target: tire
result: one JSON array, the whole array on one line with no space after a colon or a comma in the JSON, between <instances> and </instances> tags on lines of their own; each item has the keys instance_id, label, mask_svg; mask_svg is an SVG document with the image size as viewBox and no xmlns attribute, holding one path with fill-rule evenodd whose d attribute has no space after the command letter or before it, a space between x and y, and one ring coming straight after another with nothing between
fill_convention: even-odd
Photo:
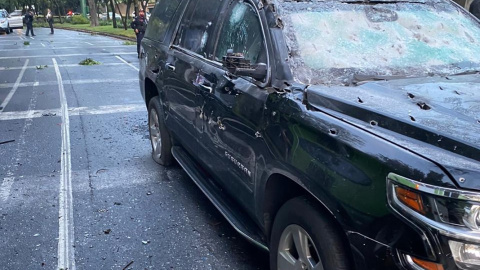
<instances>
[{"instance_id":1,"label":"tire","mask_svg":"<svg viewBox=\"0 0 480 270\"><path fill-rule=\"evenodd\" d=\"M148 117L149 137L151 142L152 148L152 157L154 161L161 165L166 166L171 165L173 160L173 156L171 152L171 138L169 133L165 125L163 109L161 108L158 96L152 98L149 102L148 109Z\"/></svg>"},{"instance_id":2,"label":"tire","mask_svg":"<svg viewBox=\"0 0 480 270\"><path fill-rule=\"evenodd\" d=\"M309 200L304 197L297 197L286 202L279 210L275 218L271 233L270 244L270 270L313 269L336 270L350 270L350 258L347 254L347 249L336 228L330 221L321 214Z\"/></svg>"}]
</instances>

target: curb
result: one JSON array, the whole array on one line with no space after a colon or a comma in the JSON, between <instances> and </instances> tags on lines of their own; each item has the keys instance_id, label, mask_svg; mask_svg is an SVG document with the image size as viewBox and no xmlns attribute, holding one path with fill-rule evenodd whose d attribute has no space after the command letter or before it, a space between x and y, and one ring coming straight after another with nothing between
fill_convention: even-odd
<instances>
[{"instance_id":1,"label":"curb","mask_svg":"<svg viewBox=\"0 0 480 270\"><path fill-rule=\"evenodd\" d=\"M98 35L106 36L115 38L123 40L131 41L136 42L136 39L134 38L123 36L116 35L108 33L94 31L82 29L76 29L68 27L65 27L54 25L54 29L61 29L74 31L88 33Z\"/></svg>"}]
</instances>

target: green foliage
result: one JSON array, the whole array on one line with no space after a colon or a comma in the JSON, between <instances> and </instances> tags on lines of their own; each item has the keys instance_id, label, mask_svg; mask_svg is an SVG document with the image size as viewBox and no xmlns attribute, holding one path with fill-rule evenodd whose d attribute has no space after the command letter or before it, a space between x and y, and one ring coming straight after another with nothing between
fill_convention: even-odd
<instances>
[{"instance_id":1,"label":"green foliage","mask_svg":"<svg viewBox=\"0 0 480 270\"><path fill-rule=\"evenodd\" d=\"M112 25L111 21L103 20L99 20L99 26L103 26Z\"/></svg>"},{"instance_id":2,"label":"green foliage","mask_svg":"<svg viewBox=\"0 0 480 270\"><path fill-rule=\"evenodd\" d=\"M101 63L90 58L86 58L86 59L81 61L79 64L80 65L89 65L87 66L93 65L97 65L101 64Z\"/></svg>"},{"instance_id":3,"label":"green foliage","mask_svg":"<svg viewBox=\"0 0 480 270\"><path fill-rule=\"evenodd\" d=\"M72 17L72 24L88 24L91 22L88 19L80 15L75 15L73 16Z\"/></svg>"},{"instance_id":4,"label":"green foliage","mask_svg":"<svg viewBox=\"0 0 480 270\"><path fill-rule=\"evenodd\" d=\"M136 42L130 41L127 41L123 42L123 45L136 45Z\"/></svg>"},{"instance_id":5,"label":"green foliage","mask_svg":"<svg viewBox=\"0 0 480 270\"><path fill-rule=\"evenodd\" d=\"M30 42L28 41L24 41L24 43L22 44L26 45L30 45Z\"/></svg>"}]
</instances>

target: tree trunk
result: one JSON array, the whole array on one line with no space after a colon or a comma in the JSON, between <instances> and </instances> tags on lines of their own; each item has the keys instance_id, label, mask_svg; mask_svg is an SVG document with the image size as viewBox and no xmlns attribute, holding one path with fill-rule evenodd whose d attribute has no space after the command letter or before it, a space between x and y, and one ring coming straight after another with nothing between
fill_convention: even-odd
<instances>
[{"instance_id":1,"label":"tree trunk","mask_svg":"<svg viewBox=\"0 0 480 270\"><path fill-rule=\"evenodd\" d=\"M125 19L121 12L119 7L118 4L117 0L114 0L117 8L119 12L120 18L121 16L121 21L123 25L125 30L127 30L126 17Z\"/></svg>"},{"instance_id":2,"label":"tree trunk","mask_svg":"<svg viewBox=\"0 0 480 270\"><path fill-rule=\"evenodd\" d=\"M115 13L115 9L114 5L113 0L110 0L110 5L112 12L112 18L113 24L113 28L117 28L117 25Z\"/></svg>"},{"instance_id":3,"label":"tree trunk","mask_svg":"<svg viewBox=\"0 0 480 270\"><path fill-rule=\"evenodd\" d=\"M88 3L90 11L90 26L94 27L99 25L98 21L97 10L95 0L88 0Z\"/></svg>"},{"instance_id":4,"label":"tree trunk","mask_svg":"<svg viewBox=\"0 0 480 270\"><path fill-rule=\"evenodd\" d=\"M149 1L147 0L143 1L140 1L140 2L142 6L142 8L146 14L146 8L148 4ZM144 3L145 1L145 5Z\"/></svg>"},{"instance_id":5,"label":"tree trunk","mask_svg":"<svg viewBox=\"0 0 480 270\"><path fill-rule=\"evenodd\" d=\"M130 11L131 5L133 1L131 0L127 0L126 15L126 17L127 21L130 17Z\"/></svg>"}]
</instances>

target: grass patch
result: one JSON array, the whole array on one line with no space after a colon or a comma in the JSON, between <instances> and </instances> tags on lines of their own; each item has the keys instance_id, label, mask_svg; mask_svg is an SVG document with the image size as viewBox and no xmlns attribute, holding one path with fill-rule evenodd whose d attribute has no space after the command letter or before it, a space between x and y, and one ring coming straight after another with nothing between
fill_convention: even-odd
<instances>
[{"instance_id":1,"label":"grass patch","mask_svg":"<svg viewBox=\"0 0 480 270\"><path fill-rule=\"evenodd\" d=\"M123 45L136 45L136 42L130 41L127 41L123 42Z\"/></svg>"},{"instance_id":2,"label":"grass patch","mask_svg":"<svg viewBox=\"0 0 480 270\"><path fill-rule=\"evenodd\" d=\"M90 58L85 58L87 59L83 60L78 64L81 65L89 65L87 66L96 65L100 65L101 63Z\"/></svg>"},{"instance_id":3,"label":"grass patch","mask_svg":"<svg viewBox=\"0 0 480 270\"><path fill-rule=\"evenodd\" d=\"M92 27L88 24L76 24L66 23L62 24L58 24L54 26L60 28L64 27L73 29L77 30L86 30L103 33L121 36L127 37L134 38L136 37L134 31L131 29L124 30L123 28L115 28L114 29L112 25L107 25ZM121 25L120 22L119 25Z\"/></svg>"},{"instance_id":4,"label":"grass patch","mask_svg":"<svg viewBox=\"0 0 480 270\"><path fill-rule=\"evenodd\" d=\"M28 41L24 41L24 43L22 44L26 45L30 45L30 42Z\"/></svg>"}]
</instances>

